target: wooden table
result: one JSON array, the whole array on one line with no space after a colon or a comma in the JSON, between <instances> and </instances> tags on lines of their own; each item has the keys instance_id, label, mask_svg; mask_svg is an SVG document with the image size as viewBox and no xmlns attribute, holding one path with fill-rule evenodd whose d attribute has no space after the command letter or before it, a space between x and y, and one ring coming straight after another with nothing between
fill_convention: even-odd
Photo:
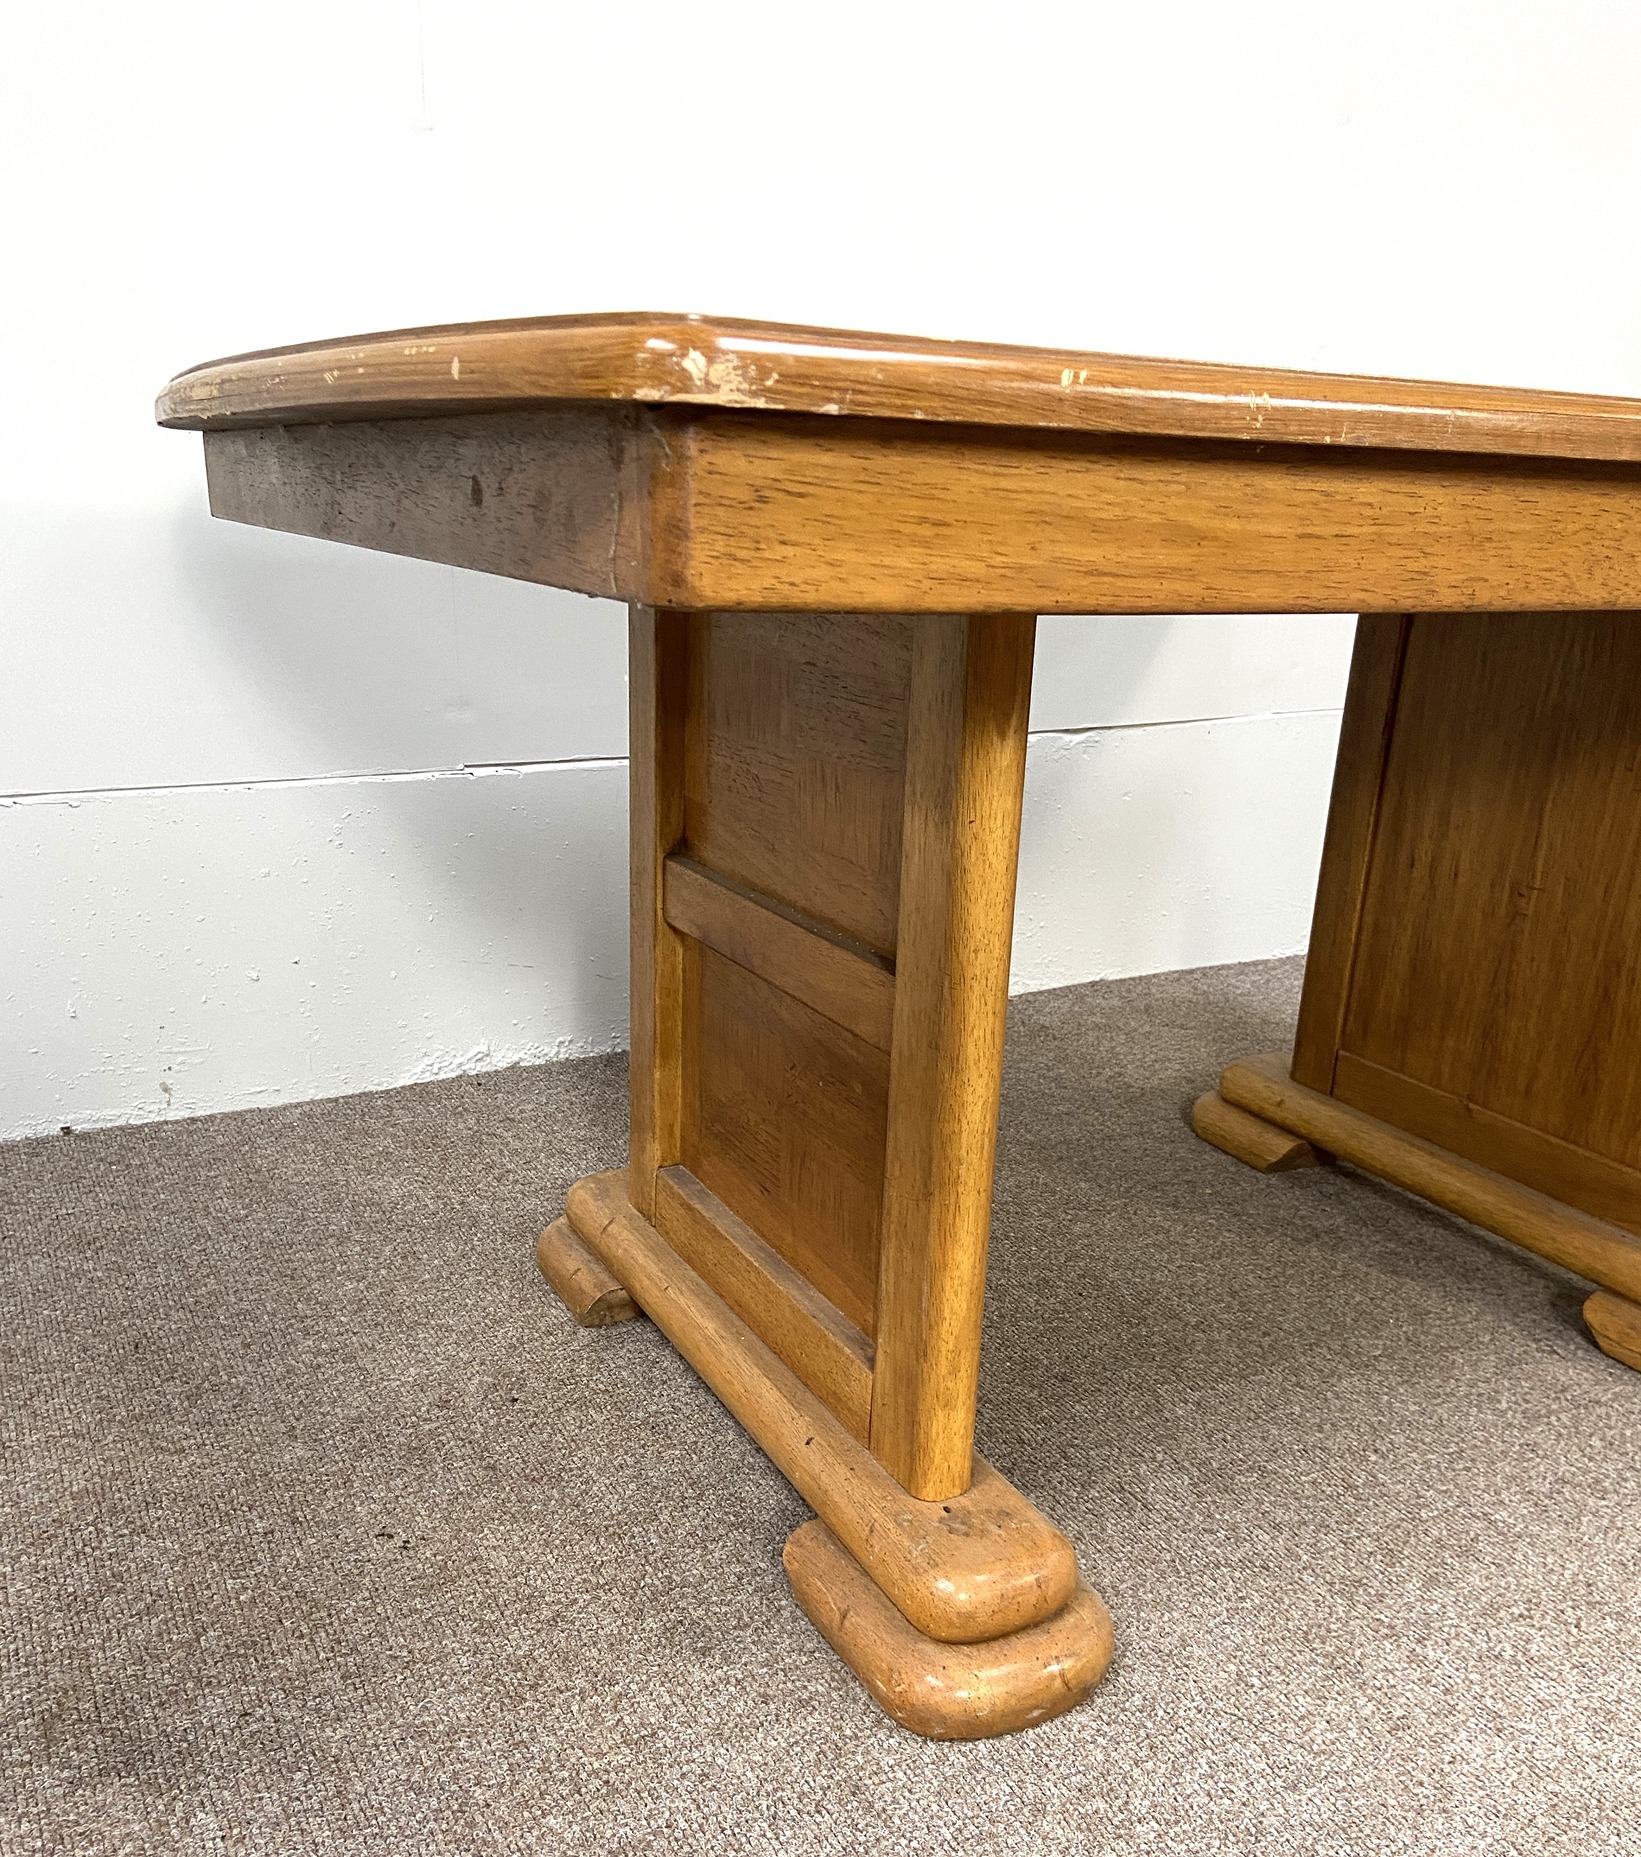
<instances>
[{"instance_id":1,"label":"wooden table","mask_svg":"<svg viewBox=\"0 0 1641 1857\"><path fill-rule=\"evenodd\" d=\"M1035 614L1362 610L1296 1051L1234 1065L1194 1112L1200 1134L1269 1171L1334 1154L1392 1179L1603 1284L1588 1316L1608 1352L1641 1363L1641 650L1641 403L1181 364L643 314L446 327L315 344L200 366L169 384L161 422L202 429L216 515L623 599L630 607L632 1060L629 1168L580 1182L537 1250L547 1277L586 1323L648 1313L816 1510L784 1555L802 1607L895 1719L926 1735L978 1736L1026 1726L1075 1704L1107 1667L1111 1624L1062 1534L972 1450L972 1434Z\"/></svg>"}]
</instances>

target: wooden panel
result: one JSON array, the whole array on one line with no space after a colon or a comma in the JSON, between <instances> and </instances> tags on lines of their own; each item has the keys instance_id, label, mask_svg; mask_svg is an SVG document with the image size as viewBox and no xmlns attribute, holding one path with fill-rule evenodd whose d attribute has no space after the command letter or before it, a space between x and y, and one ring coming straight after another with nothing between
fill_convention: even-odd
<instances>
[{"instance_id":1,"label":"wooden panel","mask_svg":"<svg viewBox=\"0 0 1641 1857\"><path fill-rule=\"evenodd\" d=\"M1641 1231L1641 1172L1496 1114L1456 1095L1443 1092L1343 1052L1339 1059L1333 1090L1337 1098L1371 1115L1608 1222Z\"/></svg>"},{"instance_id":2,"label":"wooden panel","mask_svg":"<svg viewBox=\"0 0 1641 1857\"><path fill-rule=\"evenodd\" d=\"M656 1227L714 1290L859 1439L865 1442L869 1428L873 1352L871 1343L782 1258L684 1167L664 1168L656 1180Z\"/></svg>"},{"instance_id":3,"label":"wooden panel","mask_svg":"<svg viewBox=\"0 0 1641 1857\"><path fill-rule=\"evenodd\" d=\"M1596 616L1418 617L1409 637L1344 1037L1345 1050L1385 1070L1628 1168L1641 1165L1641 626L1631 613Z\"/></svg>"},{"instance_id":4,"label":"wooden panel","mask_svg":"<svg viewBox=\"0 0 1641 1857\"><path fill-rule=\"evenodd\" d=\"M1395 701L1408 622L1403 616L1363 614L1359 616L1344 709L1292 1064L1293 1078L1313 1089L1330 1091L1349 993L1349 985L1385 764L1394 723Z\"/></svg>"},{"instance_id":5,"label":"wooden panel","mask_svg":"<svg viewBox=\"0 0 1641 1857\"><path fill-rule=\"evenodd\" d=\"M651 544L659 598L685 606L927 611L1148 612L1507 610L1641 607L1641 472L1632 466L1586 467L1317 448L1013 437L984 431L724 414L700 420L674 441L675 510Z\"/></svg>"},{"instance_id":6,"label":"wooden panel","mask_svg":"<svg viewBox=\"0 0 1641 1857\"><path fill-rule=\"evenodd\" d=\"M684 835L690 855L707 867L889 957L895 951L911 634L908 620L819 614L734 616L701 613L691 620L691 676Z\"/></svg>"},{"instance_id":7,"label":"wooden panel","mask_svg":"<svg viewBox=\"0 0 1641 1857\"><path fill-rule=\"evenodd\" d=\"M707 870L686 857L668 857L664 874L664 910L667 922L680 932L695 938L885 1052L890 1049L894 990L893 965L871 951Z\"/></svg>"},{"instance_id":8,"label":"wooden panel","mask_svg":"<svg viewBox=\"0 0 1641 1857\"><path fill-rule=\"evenodd\" d=\"M930 617L916 622L899 936L871 1442L873 1453L913 1495L936 1500L967 1487L971 1453L1010 953L1035 619L1019 615L1005 618Z\"/></svg>"},{"instance_id":9,"label":"wooden panel","mask_svg":"<svg viewBox=\"0 0 1641 1857\"><path fill-rule=\"evenodd\" d=\"M887 1055L698 942L685 943L684 1121L681 1161L870 1338L875 1333L879 1226L889 1069Z\"/></svg>"},{"instance_id":10,"label":"wooden panel","mask_svg":"<svg viewBox=\"0 0 1641 1857\"><path fill-rule=\"evenodd\" d=\"M1612 609L1641 606L1641 469L1314 448L1056 437L839 420L611 408L209 433L206 442L213 510L237 520L641 602L706 610L1164 612Z\"/></svg>"},{"instance_id":11,"label":"wooden panel","mask_svg":"<svg viewBox=\"0 0 1641 1857\"><path fill-rule=\"evenodd\" d=\"M648 519L646 459L660 442L644 415L623 408L590 408L440 420L208 432L204 449L212 513L222 518L624 599L639 599L650 578L643 559Z\"/></svg>"},{"instance_id":12,"label":"wooden panel","mask_svg":"<svg viewBox=\"0 0 1641 1857\"><path fill-rule=\"evenodd\" d=\"M1283 1055L1271 1054L1234 1062L1220 1077L1220 1092L1228 1102L1304 1138L1345 1161L1388 1180L1623 1296L1641 1299L1641 1238L1477 1165L1292 1080Z\"/></svg>"},{"instance_id":13,"label":"wooden panel","mask_svg":"<svg viewBox=\"0 0 1641 1857\"><path fill-rule=\"evenodd\" d=\"M621 400L873 417L1355 447L1406 446L1425 449L1641 460L1641 404L1620 399L916 338L664 314L620 313L450 325L317 342L202 364L170 382L155 411L163 425L202 426L434 414L566 400Z\"/></svg>"},{"instance_id":14,"label":"wooden panel","mask_svg":"<svg viewBox=\"0 0 1641 1857\"><path fill-rule=\"evenodd\" d=\"M647 1217L652 1214L655 1170L678 1159L680 1150L683 983L683 943L663 917L662 864L682 834L686 627L681 615L634 606L629 615L630 865L630 956L629 1169L632 1200Z\"/></svg>"}]
</instances>

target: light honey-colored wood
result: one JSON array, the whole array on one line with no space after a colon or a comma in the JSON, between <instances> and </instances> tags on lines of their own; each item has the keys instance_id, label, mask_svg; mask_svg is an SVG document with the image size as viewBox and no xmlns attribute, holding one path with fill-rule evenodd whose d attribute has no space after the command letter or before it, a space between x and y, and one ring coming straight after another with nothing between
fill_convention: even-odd
<instances>
[{"instance_id":1,"label":"light honey-colored wood","mask_svg":"<svg viewBox=\"0 0 1641 1857\"><path fill-rule=\"evenodd\" d=\"M579 1326L593 1328L606 1326L632 1319L641 1313L626 1290L582 1244L566 1219L560 1216L541 1231L536 1244L536 1260L541 1273Z\"/></svg>"},{"instance_id":2,"label":"light honey-colored wood","mask_svg":"<svg viewBox=\"0 0 1641 1857\"><path fill-rule=\"evenodd\" d=\"M655 1181L655 1228L733 1311L863 1443L869 1435L873 1345L791 1265L683 1167L662 1168Z\"/></svg>"},{"instance_id":3,"label":"light honey-colored wood","mask_svg":"<svg viewBox=\"0 0 1641 1857\"><path fill-rule=\"evenodd\" d=\"M882 1213L871 1443L874 1454L907 1489L930 1500L957 1494L967 1486L972 1443L1035 621L1014 617L929 617L918 620L913 651L892 1056Z\"/></svg>"},{"instance_id":4,"label":"light honey-colored wood","mask_svg":"<svg viewBox=\"0 0 1641 1857\"><path fill-rule=\"evenodd\" d=\"M1246 612L1591 610L1641 607L1641 466L1342 448L981 431L875 421L611 407L206 432L206 458L216 515L659 606L738 612Z\"/></svg>"},{"instance_id":5,"label":"light honey-colored wood","mask_svg":"<svg viewBox=\"0 0 1641 1857\"><path fill-rule=\"evenodd\" d=\"M172 380L155 408L161 424L209 429L381 416L414 417L569 401L610 401L874 418L1292 444L1641 460L1641 413L1634 402L1595 396L1289 371L748 322L725 318L639 312L448 325L325 340L203 363Z\"/></svg>"},{"instance_id":6,"label":"light honey-colored wood","mask_svg":"<svg viewBox=\"0 0 1641 1857\"><path fill-rule=\"evenodd\" d=\"M633 1202L648 1216L653 1216L655 1172L679 1160L682 1153L685 953L683 941L665 920L663 864L682 838L687 632L683 615L634 606L629 615L629 869L630 950L629 1172Z\"/></svg>"},{"instance_id":7,"label":"light honey-colored wood","mask_svg":"<svg viewBox=\"0 0 1641 1857\"><path fill-rule=\"evenodd\" d=\"M943 1503L912 1498L828 1409L638 1214L627 1197L624 1174L615 1171L579 1182L568 1195L567 1214L578 1235L618 1278L903 1615L921 1632L944 1642L971 1643L1025 1629L1051 1617L1068 1603L1079 1582L1071 1543L977 1453L969 1489Z\"/></svg>"},{"instance_id":8,"label":"light honey-colored wood","mask_svg":"<svg viewBox=\"0 0 1641 1857\"><path fill-rule=\"evenodd\" d=\"M1191 1109L1191 1127L1200 1138L1261 1173L1285 1172L1318 1164L1318 1156L1309 1142L1226 1102L1216 1089L1198 1096Z\"/></svg>"},{"instance_id":9,"label":"light honey-colored wood","mask_svg":"<svg viewBox=\"0 0 1641 1857\"><path fill-rule=\"evenodd\" d=\"M971 1450L1030 654L1031 612L1362 611L1295 1058L1233 1066L1195 1123L1241 1157L1280 1167L1315 1142L1604 1283L1591 1326L1606 1347L1641 1300L1641 1241L1612 1223L1641 1204L1640 790L1634 721L1641 702L1641 403L1143 361L637 314L390 333L213 363L171 383L158 410L167 423L202 427L213 511L222 516L632 602L632 1127L629 1176L581 1183L569 1201L574 1232L675 1340L834 1532L813 1613L876 1693L935 1732L999 1732L1044 1684L1077 1582L1070 1545ZM1046 1634L1021 1666L1008 1645L942 1662L916 1632L951 1641ZM853 1555L870 1590L845 1598Z\"/></svg>"},{"instance_id":10,"label":"light honey-colored wood","mask_svg":"<svg viewBox=\"0 0 1641 1857\"><path fill-rule=\"evenodd\" d=\"M1597 1344L1608 1356L1633 1369L1641 1371L1641 1304L1605 1291L1598 1291L1587 1299L1583 1307L1584 1320Z\"/></svg>"},{"instance_id":11,"label":"light honey-colored wood","mask_svg":"<svg viewBox=\"0 0 1641 1857\"><path fill-rule=\"evenodd\" d=\"M814 1624L893 1721L915 1733L939 1740L968 1740L1016 1732L1061 1715L1088 1695L1108 1669L1113 1643L1110 1615L1098 1597L1081 1582L1063 1610L1036 1626L982 1643L955 1645L930 1639L907 1622L821 1520L804 1524L789 1537L782 1558L796 1598Z\"/></svg>"},{"instance_id":12,"label":"light honey-colored wood","mask_svg":"<svg viewBox=\"0 0 1641 1857\"><path fill-rule=\"evenodd\" d=\"M668 923L886 1053L890 1047L894 990L894 964L870 949L677 854L665 860L664 911Z\"/></svg>"},{"instance_id":13,"label":"light honey-colored wood","mask_svg":"<svg viewBox=\"0 0 1641 1857\"><path fill-rule=\"evenodd\" d=\"M1633 1301L1641 1299L1641 1238L1594 1218L1293 1081L1285 1057L1275 1054L1238 1061L1223 1071L1218 1088L1227 1101L1338 1156Z\"/></svg>"}]
</instances>

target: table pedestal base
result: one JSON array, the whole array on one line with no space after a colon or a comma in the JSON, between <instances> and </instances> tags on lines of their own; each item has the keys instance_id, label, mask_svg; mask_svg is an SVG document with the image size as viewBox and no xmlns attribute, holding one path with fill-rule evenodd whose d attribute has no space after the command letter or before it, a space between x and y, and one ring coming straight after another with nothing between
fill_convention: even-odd
<instances>
[{"instance_id":1,"label":"table pedestal base","mask_svg":"<svg viewBox=\"0 0 1641 1857\"><path fill-rule=\"evenodd\" d=\"M567 1201L568 1242L629 1294L709 1384L821 1519L795 1531L784 1562L803 1608L887 1712L912 1731L940 1739L974 1739L1011 1732L1053 1717L1081 1700L1102 1676L1111 1656L1111 1623L1105 1607L1081 1581L1070 1542L977 1453L968 1489L943 1501L914 1498L632 1207L623 1171L593 1176L572 1188ZM544 1270L556 1289L566 1245L556 1223ZM582 1294L588 1271L573 1279Z\"/></svg>"},{"instance_id":2,"label":"table pedestal base","mask_svg":"<svg viewBox=\"0 0 1641 1857\"><path fill-rule=\"evenodd\" d=\"M1336 1099L1294 1082L1283 1056L1267 1054L1230 1065L1222 1075L1218 1090L1198 1100L1191 1118L1200 1137L1263 1172L1305 1163L1277 1158L1296 1142L1314 1159L1325 1153L1347 1161L1602 1286L1584 1305L1585 1320L1596 1342L1609 1356L1641 1371L1641 1238L1410 1134Z\"/></svg>"}]
</instances>

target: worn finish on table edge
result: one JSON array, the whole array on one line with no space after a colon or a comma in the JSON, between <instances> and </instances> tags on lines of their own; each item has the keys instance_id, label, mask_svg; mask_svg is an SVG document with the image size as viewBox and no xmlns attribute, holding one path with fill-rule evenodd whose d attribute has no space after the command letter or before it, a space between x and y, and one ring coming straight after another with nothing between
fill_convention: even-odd
<instances>
[{"instance_id":1,"label":"worn finish on table edge","mask_svg":"<svg viewBox=\"0 0 1641 1857\"><path fill-rule=\"evenodd\" d=\"M1165 437L1516 455L1596 461L1641 461L1641 402L1616 397L1323 373L996 344L959 342L665 313L635 312L447 325L338 338L208 361L176 376L160 395L155 412L162 425L201 428L427 416L567 402L608 401Z\"/></svg>"}]
</instances>

